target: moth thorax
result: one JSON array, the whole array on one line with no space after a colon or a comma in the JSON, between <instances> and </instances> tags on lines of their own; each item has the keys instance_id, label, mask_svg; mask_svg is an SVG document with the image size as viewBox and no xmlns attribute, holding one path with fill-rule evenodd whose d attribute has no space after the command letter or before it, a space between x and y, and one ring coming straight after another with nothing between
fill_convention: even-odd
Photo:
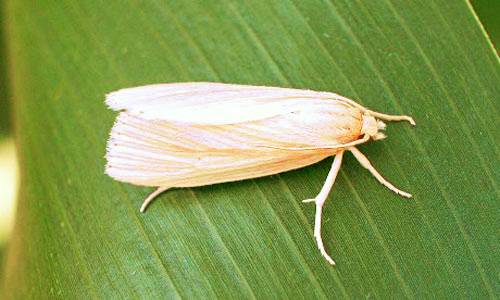
<instances>
[{"instance_id":1,"label":"moth thorax","mask_svg":"<svg viewBox=\"0 0 500 300\"><path fill-rule=\"evenodd\" d=\"M385 130L386 124L372 116L368 115L363 115L363 124L361 130L361 134L366 134L370 136L373 140L377 140L382 139L386 137L387 136L379 131L384 130Z\"/></svg>"}]
</instances>

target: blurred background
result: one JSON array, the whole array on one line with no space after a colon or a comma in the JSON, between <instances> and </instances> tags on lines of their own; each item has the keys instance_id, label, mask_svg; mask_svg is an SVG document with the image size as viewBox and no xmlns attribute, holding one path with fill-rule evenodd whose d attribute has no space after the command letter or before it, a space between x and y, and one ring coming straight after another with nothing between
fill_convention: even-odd
<instances>
[{"instance_id":1,"label":"blurred background","mask_svg":"<svg viewBox=\"0 0 500 300\"><path fill-rule=\"evenodd\" d=\"M5 25L3 1L0 5L0 278L3 268L4 254L7 241L12 228L14 219L15 203L18 180L18 172L15 145L13 135L13 128L10 117L10 113L12 105L12 100L9 96L8 67L8 61L6 53Z\"/></svg>"},{"instance_id":2,"label":"blurred background","mask_svg":"<svg viewBox=\"0 0 500 300\"><path fill-rule=\"evenodd\" d=\"M5 37L5 17L3 17L4 10L2 5L0 5L0 277L1 277L3 257L5 250L13 224L14 218L16 193L19 182L19 176L15 145L15 126L12 122L10 115L11 110L15 107L9 94L9 72L16 71L8 69L9 61L7 53L8 44ZM500 8L500 1L496 0L476 0L471 2L479 18L490 37L497 50L500 43L500 20L499 16Z\"/></svg>"}]
</instances>

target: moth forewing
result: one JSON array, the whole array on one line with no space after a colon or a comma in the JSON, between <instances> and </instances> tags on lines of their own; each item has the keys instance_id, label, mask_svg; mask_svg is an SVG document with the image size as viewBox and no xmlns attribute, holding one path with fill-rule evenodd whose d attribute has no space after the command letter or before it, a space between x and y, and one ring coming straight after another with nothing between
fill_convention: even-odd
<instances>
[{"instance_id":1,"label":"moth forewing","mask_svg":"<svg viewBox=\"0 0 500 300\"><path fill-rule=\"evenodd\" d=\"M159 84L120 90L107 95L106 102L110 108L121 111L112 129L108 143L106 173L117 180L138 185L159 187L142 203L141 212L160 193L172 187L193 187L266 176L303 167L335 155L334 163L321 191L312 201L316 203L315 234L318 247L329 263L335 264L324 248L321 236L321 220L322 208L335 181L345 151L351 151L361 164L371 172L381 183L397 193L407 197L411 195L396 188L381 176L355 146L371 139L376 140L386 137L381 131L386 125L380 120L393 121L405 120L415 124L411 117L387 115L369 110L349 99L333 93L285 88L252 86L217 83L193 82L183 83Z\"/></svg>"}]
</instances>

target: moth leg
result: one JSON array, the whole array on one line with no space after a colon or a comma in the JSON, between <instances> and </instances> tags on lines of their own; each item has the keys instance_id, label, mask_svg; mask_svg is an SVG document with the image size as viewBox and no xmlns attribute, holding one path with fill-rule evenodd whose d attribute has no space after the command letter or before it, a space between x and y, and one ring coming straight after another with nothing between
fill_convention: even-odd
<instances>
[{"instance_id":1,"label":"moth leg","mask_svg":"<svg viewBox=\"0 0 500 300\"><path fill-rule=\"evenodd\" d=\"M171 187L160 187L155 190L155 191L148 195L146 199L144 201L140 209L141 214L143 212L144 212L147 207L155 198L157 196L163 192L169 189Z\"/></svg>"},{"instance_id":2,"label":"moth leg","mask_svg":"<svg viewBox=\"0 0 500 300\"><path fill-rule=\"evenodd\" d=\"M379 119L389 121L407 121L412 125L416 125L416 124L412 117L404 115L390 115L372 111L371 110L367 110L367 113Z\"/></svg>"},{"instance_id":3,"label":"moth leg","mask_svg":"<svg viewBox=\"0 0 500 300\"><path fill-rule=\"evenodd\" d=\"M325 182L319 194L313 199L307 199L302 202L310 202L314 201L316 205L315 219L314 232L314 236L316 240L319 249L322 255L330 264L335 265L334 260L329 256L324 247L323 241L321 235L321 230L322 208L335 181L338 173L341 166L344 150L338 152L335 156L332 166L329 172Z\"/></svg>"},{"instance_id":4,"label":"moth leg","mask_svg":"<svg viewBox=\"0 0 500 300\"><path fill-rule=\"evenodd\" d=\"M364 168L368 169L375 178L382 184L397 194L411 199L412 195L397 188L380 175L378 172L372 165L366 156L361 153L357 148L353 147L349 147L348 149L354 156Z\"/></svg>"}]
</instances>

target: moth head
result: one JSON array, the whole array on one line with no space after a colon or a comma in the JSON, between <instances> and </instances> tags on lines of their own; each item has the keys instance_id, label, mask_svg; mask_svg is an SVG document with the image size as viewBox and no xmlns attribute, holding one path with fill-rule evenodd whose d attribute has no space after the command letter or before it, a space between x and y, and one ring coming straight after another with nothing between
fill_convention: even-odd
<instances>
[{"instance_id":1,"label":"moth head","mask_svg":"<svg viewBox=\"0 0 500 300\"><path fill-rule=\"evenodd\" d=\"M363 124L361 130L361 134L365 134L369 136L374 140L378 140L383 139L387 136L383 133L379 131L384 130L385 130L386 124L372 116L368 115L364 114L366 115L363 115Z\"/></svg>"}]
</instances>

